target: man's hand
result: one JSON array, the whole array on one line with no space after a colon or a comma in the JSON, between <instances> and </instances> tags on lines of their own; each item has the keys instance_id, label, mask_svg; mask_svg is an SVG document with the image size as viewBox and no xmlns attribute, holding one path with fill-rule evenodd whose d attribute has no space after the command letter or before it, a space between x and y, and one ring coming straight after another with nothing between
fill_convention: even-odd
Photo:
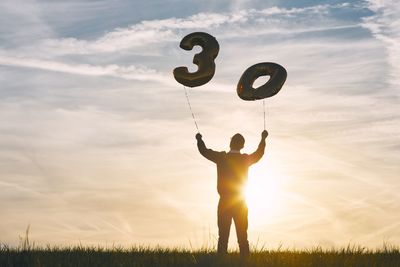
<instances>
[{"instance_id":1,"label":"man's hand","mask_svg":"<svg viewBox=\"0 0 400 267\"><path fill-rule=\"evenodd\" d=\"M267 138L268 134L268 133L265 129L262 133L262 139L266 140L265 139Z\"/></svg>"},{"instance_id":2,"label":"man's hand","mask_svg":"<svg viewBox=\"0 0 400 267\"><path fill-rule=\"evenodd\" d=\"M197 133L196 136L195 136L197 140L201 140L202 139L202 135L199 133Z\"/></svg>"}]
</instances>

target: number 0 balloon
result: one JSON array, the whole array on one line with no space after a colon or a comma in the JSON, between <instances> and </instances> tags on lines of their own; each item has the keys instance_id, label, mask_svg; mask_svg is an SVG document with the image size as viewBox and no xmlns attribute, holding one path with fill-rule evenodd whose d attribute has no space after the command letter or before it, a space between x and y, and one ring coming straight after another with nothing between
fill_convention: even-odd
<instances>
[{"instance_id":1,"label":"number 0 balloon","mask_svg":"<svg viewBox=\"0 0 400 267\"><path fill-rule=\"evenodd\" d=\"M282 87L286 80L287 74L285 68L278 64L269 62L262 62L254 65L248 68L242 75L238 83L237 88L237 93L240 98L244 100L257 100L266 98L271 97L278 93ZM262 85L257 88L253 88L253 84L255 80L261 76L264 76L269 74L270 78L264 85Z\"/></svg>"},{"instance_id":2,"label":"number 0 balloon","mask_svg":"<svg viewBox=\"0 0 400 267\"><path fill-rule=\"evenodd\" d=\"M192 50L195 45L198 45L202 47L202 51L194 56L193 61L194 64L198 65L198 69L196 72L190 73L187 68L183 66L175 68L173 72L176 81L184 85L189 87L193 87L200 86L205 84L212 79L215 73L215 63L214 61L218 54L219 50L219 45L217 41L214 37L209 34L202 32L194 32L184 37L180 43L180 47L185 50Z\"/></svg>"}]
</instances>

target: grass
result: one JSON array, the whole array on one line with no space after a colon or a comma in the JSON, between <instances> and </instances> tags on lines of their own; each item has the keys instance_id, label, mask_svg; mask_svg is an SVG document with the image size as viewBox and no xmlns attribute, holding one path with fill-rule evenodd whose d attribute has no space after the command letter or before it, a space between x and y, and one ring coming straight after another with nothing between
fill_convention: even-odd
<instances>
[{"instance_id":1,"label":"grass","mask_svg":"<svg viewBox=\"0 0 400 267\"><path fill-rule=\"evenodd\" d=\"M372 250L356 246L351 246L341 249L324 250L318 247L310 250L283 250L279 248L275 250L264 249L253 251L247 261L242 260L237 252L233 252L224 257L218 257L213 249L204 249L195 251L186 249L151 248L147 247L133 247L129 249L121 247L114 247L110 248L81 246L69 247L56 247L52 246L38 247L30 243L28 236L29 226L24 237L20 239L20 245L16 247L9 247L5 245L0 245L0 267L62 267L66 266L83 267L129 267L211 267L215 266L228 267L244 266L263 267L351 267L355 266L388 267L400 267L400 251L398 247L384 245L382 249Z\"/></svg>"},{"instance_id":2,"label":"grass","mask_svg":"<svg viewBox=\"0 0 400 267\"><path fill-rule=\"evenodd\" d=\"M400 251L396 248L385 248L373 251L357 247L350 247L339 250L324 250L317 248L310 250L265 250L253 252L247 262L242 262L237 252L233 252L222 258L218 257L213 251L207 250L192 251L181 249L171 249L135 247L130 249L118 248L107 249L99 247L69 247L23 248L12 248L2 245L0 251L0 267L23 267L27 266L48 267L78 266L87 267L91 266L118 267L128 266L133 267L161 267L222 266L232 267L245 265L249 266L297 267L350 266L400 266Z\"/></svg>"}]
</instances>

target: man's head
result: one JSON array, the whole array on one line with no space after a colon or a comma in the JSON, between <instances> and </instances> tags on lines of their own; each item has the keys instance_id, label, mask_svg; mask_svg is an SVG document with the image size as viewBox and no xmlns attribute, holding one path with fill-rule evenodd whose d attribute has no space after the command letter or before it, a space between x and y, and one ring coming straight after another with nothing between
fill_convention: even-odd
<instances>
[{"instance_id":1,"label":"man's head","mask_svg":"<svg viewBox=\"0 0 400 267\"><path fill-rule=\"evenodd\" d=\"M237 133L231 138L230 147L233 150L241 150L244 146L245 140L243 136L241 134Z\"/></svg>"}]
</instances>

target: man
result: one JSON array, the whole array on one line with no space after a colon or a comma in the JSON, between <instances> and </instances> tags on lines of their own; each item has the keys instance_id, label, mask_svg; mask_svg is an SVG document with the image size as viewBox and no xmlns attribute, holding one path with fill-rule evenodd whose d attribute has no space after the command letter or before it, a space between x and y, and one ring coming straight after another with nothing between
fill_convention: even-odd
<instances>
[{"instance_id":1,"label":"man","mask_svg":"<svg viewBox=\"0 0 400 267\"><path fill-rule=\"evenodd\" d=\"M244 147L245 140L241 134L235 134L231 139L229 152L217 152L207 148L200 133L196 135L198 150L204 157L217 164L217 188L220 198L218 205L218 226L219 230L218 249L218 254L223 255L227 253L227 248L232 218L235 224L236 232L241 256L246 257L249 255L249 245L247 236L248 222L248 208L243 194L243 190L248 178L248 168L253 164L260 160L264 153L265 145L265 140L269 134L265 129L262 133L262 138L256 151L251 154L241 154L240 150Z\"/></svg>"}]
</instances>

